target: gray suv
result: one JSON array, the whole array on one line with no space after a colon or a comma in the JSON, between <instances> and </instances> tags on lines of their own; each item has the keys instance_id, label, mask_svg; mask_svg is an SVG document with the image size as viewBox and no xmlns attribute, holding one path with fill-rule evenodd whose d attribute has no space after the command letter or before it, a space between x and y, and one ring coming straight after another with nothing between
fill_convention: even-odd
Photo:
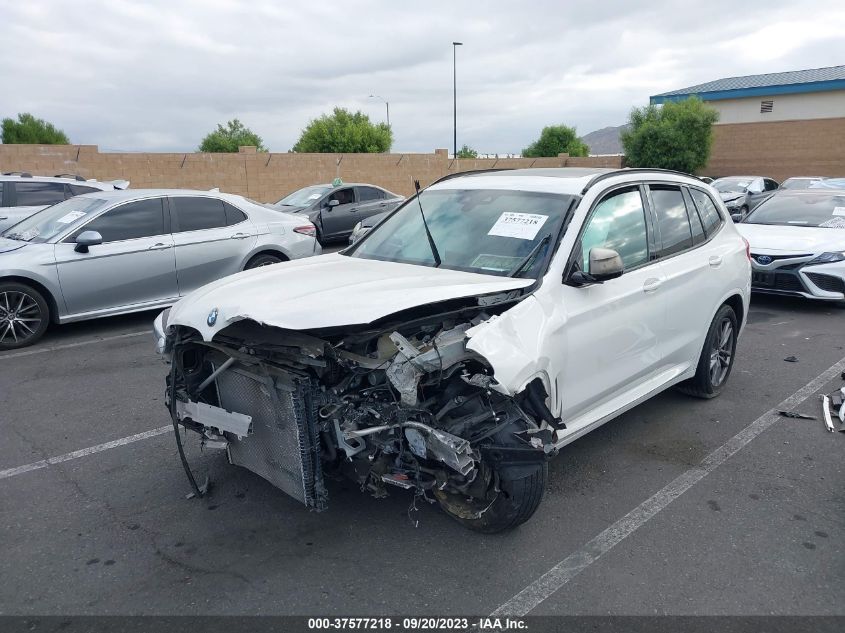
<instances>
[{"instance_id":1,"label":"gray suv","mask_svg":"<svg viewBox=\"0 0 845 633\"><path fill-rule=\"evenodd\" d=\"M0 175L0 232L46 207L78 195L127 188L130 183L124 180L101 182L94 180L88 180L75 174L60 174L52 177L44 176L34 176L25 172L11 172Z\"/></svg>"}]
</instances>

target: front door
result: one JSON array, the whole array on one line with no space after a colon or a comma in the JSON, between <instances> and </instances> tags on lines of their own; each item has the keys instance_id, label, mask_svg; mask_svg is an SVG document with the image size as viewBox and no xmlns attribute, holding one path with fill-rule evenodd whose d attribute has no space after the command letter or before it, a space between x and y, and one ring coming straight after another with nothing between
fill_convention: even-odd
<instances>
[{"instance_id":1,"label":"front door","mask_svg":"<svg viewBox=\"0 0 845 633\"><path fill-rule=\"evenodd\" d=\"M641 191L637 185L612 190L593 208L572 254L573 264L588 272L590 248L601 247L616 250L622 258L624 269L622 276L597 284L578 287L566 283L561 286L561 305L566 318L561 325L562 345L556 346L561 358L561 375L556 377L560 402L559 410L570 431L578 430L570 422L623 394L640 386L659 370L661 363L660 336L664 323L664 296L660 289L665 277L657 262L652 260L648 224Z\"/></svg>"},{"instance_id":2,"label":"front door","mask_svg":"<svg viewBox=\"0 0 845 633\"><path fill-rule=\"evenodd\" d=\"M341 237L351 232L355 224L360 220L357 207L354 187L340 187L335 189L323 199L321 213L322 235L324 239L333 239ZM333 200L339 203L335 206L329 206Z\"/></svg>"},{"instance_id":3,"label":"front door","mask_svg":"<svg viewBox=\"0 0 845 633\"><path fill-rule=\"evenodd\" d=\"M69 314L76 315L148 303L154 304L176 299L178 294L173 243L173 239L166 224L162 198L152 198L119 205L91 220L55 246L55 255L61 288ZM96 231L103 237L103 244L90 246L87 253L76 252L75 238L81 231Z\"/></svg>"}]
</instances>

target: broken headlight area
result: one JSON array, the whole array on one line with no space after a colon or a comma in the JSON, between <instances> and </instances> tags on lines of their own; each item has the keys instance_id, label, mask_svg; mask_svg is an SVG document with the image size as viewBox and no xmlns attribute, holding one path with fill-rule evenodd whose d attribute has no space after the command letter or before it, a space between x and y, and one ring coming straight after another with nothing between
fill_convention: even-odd
<instances>
[{"instance_id":1,"label":"broken headlight area","mask_svg":"<svg viewBox=\"0 0 845 633\"><path fill-rule=\"evenodd\" d=\"M323 510L328 504L325 478L343 475L354 478L365 492L384 497L392 487L407 489L440 505L452 516L474 529L491 532L516 526L529 518L541 500L547 472L546 462L553 449L553 434L536 393L511 397L496 390L495 380L484 359L466 348L467 330L489 318L483 311L467 321L432 317L382 331L304 333L263 326L249 320L239 321L221 331L210 343L185 328L177 328L173 338L172 369L168 383L168 403L175 422L199 434L204 447L226 449L230 462L255 472L312 509Z\"/></svg>"}]
</instances>

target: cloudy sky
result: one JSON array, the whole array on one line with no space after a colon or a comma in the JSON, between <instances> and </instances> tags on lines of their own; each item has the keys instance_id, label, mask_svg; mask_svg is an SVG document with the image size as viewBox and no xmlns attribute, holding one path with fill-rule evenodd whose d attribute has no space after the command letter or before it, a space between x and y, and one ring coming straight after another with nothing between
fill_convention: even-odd
<instances>
[{"instance_id":1,"label":"cloudy sky","mask_svg":"<svg viewBox=\"0 0 845 633\"><path fill-rule=\"evenodd\" d=\"M0 0L0 32L4 61L0 68L0 117L28 111L61 127L74 143L97 144L102 150L192 151L216 124L237 117L259 134L272 151L288 151L310 119L339 106L361 110L377 121L384 120L384 103L367 95L378 94L389 100L396 150L429 152L452 142L452 41L458 40L458 142L488 153L520 152L546 124L567 123L582 133L625 122L630 107L646 104L650 95L722 77L845 64L845 4L842 0L660 1L428 1L249 0L107 0Z\"/></svg>"}]
</instances>

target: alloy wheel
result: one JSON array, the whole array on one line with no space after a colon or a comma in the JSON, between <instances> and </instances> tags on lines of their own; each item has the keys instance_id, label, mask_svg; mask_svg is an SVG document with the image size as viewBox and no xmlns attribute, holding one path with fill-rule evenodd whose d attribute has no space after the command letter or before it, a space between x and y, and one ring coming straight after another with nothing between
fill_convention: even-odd
<instances>
[{"instance_id":1,"label":"alloy wheel","mask_svg":"<svg viewBox=\"0 0 845 633\"><path fill-rule=\"evenodd\" d=\"M0 343L21 343L34 336L42 324L43 316L40 308L35 298L25 292L15 291L0 292Z\"/></svg>"},{"instance_id":2,"label":"alloy wheel","mask_svg":"<svg viewBox=\"0 0 845 633\"><path fill-rule=\"evenodd\" d=\"M718 387L723 383L730 369L732 360L734 337L734 328L730 318L724 318L719 325L716 336L714 338L710 356L710 379L712 387Z\"/></svg>"}]
</instances>

